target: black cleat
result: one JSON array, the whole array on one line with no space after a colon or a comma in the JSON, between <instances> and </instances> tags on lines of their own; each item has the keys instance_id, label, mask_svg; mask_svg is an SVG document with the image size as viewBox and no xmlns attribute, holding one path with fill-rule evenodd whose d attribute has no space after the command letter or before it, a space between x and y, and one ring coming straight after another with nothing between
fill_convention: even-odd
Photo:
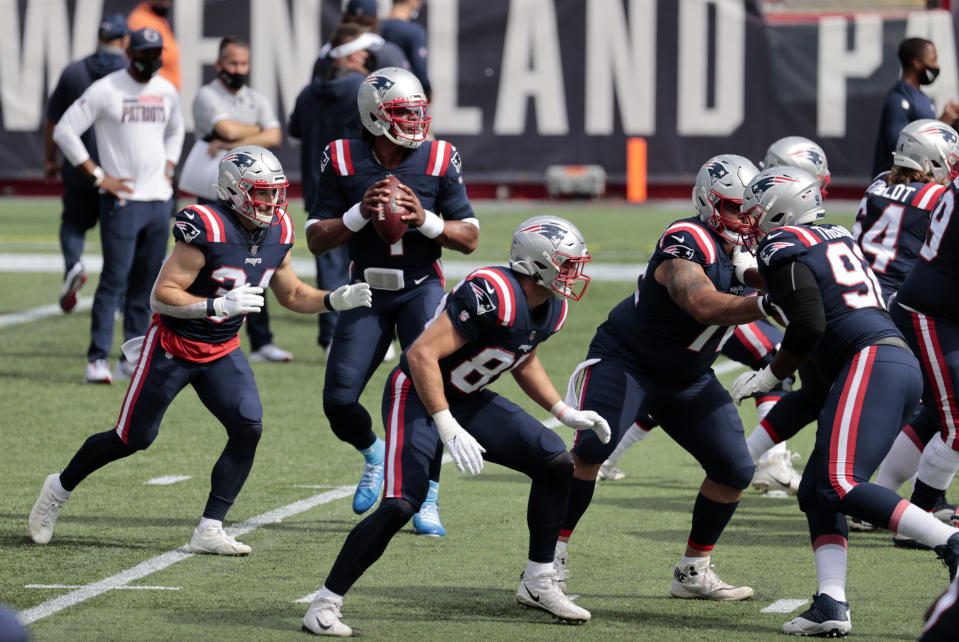
<instances>
[{"instance_id":1,"label":"black cleat","mask_svg":"<svg viewBox=\"0 0 959 642\"><path fill-rule=\"evenodd\" d=\"M959 565L959 532L952 534L944 545L936 546L934 549L938 557L949 570L949 578L951 582L956 576Z\"/></svg>"}]
</instances>

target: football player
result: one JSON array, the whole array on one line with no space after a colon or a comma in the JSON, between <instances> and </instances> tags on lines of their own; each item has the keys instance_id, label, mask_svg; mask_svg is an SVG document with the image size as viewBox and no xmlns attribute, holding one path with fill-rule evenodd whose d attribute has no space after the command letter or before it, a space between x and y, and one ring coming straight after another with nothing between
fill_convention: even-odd
<instances>
[{"instance_id":1,"label":"football player","mask_svg":"<svg viewBox=\"0 0 959 642\"><path fill-rule=\"evenodd\" d=\"M137 364L115 428L89 437L62 472L48 475L28 519L32 540L41 545L50 542L58 514L74 489L87 476L107 464L151 446L167 407L184 387L191 384L202 402L225 426L229 439L212 472L212 487L199 525L194 531L188 548L191 552L246 556L252 549L226 533L221 525L251 470L262 427L262 409L252 371L240 347L238 332L247 314L261 309L264 289L269 286L282 306L306 314L370 305L371 294L367 283L345 285L333 292L317 290L301 282L292 269L290 254L294 239L293 224L286 210L286 190L288 183L278 159L269 151L256 145L235 148L219 162L218 191L222 200L217 205L195 205L178 211L173 229L174 249L161 268L151 293L151 307L155 314L146 336L124 344L124 352Z\"/></svg>"},{"instance_id":2,"label":"football player","mask_svg":"<svg viewBox=\"0 0 959 642\"><path fill-rule=\"evenodd\" d=\"M670 592L673 597L719 600L740 600L752 598L753 590L747 586L732 586L720 580L710 566L710 555L755 471L746 448L741 421L727 391L723 388L711 367L725 339L741 324L757 321L767 315L763 297L743 297L736 294L758 276L752 256L739 250L744 241L739 207L744 187L757 170L747 158L723 154L707 161L700 170L693 199L703 199L706 205L697 216L673 222L664 231L635 292L618 304L595 333L585 361L572 375L566 402L573 406L599 413L610 425L614 436L607 445L590 432L579 433L573 448L574 473L561 539L567 539L590 503L600 466L635 418L648 412L661 424L666 433L697 459L707 473L694 504L692 525L684 555L674 571ZM564 577L565 544L558 544L557 575Z\"/></svg>"},{"instance_id":3,"label":"football player","mask_svg":"<svg viewBox=\"0 0 959 642\"><path fill-rule=\"evenodd\" d=\"M439 140L427 141L431 119L428 102L419 81L411 72L390 66L370 73L358 90L357 103L364 130L361 140L340 139L329 144L323 154L319 182L306 233L311 252L318 255L347 244L353 282L367 282L374 291L373 309L354 310L339 317L327 361L323 394L324 410L336 437L353 445L365 458L364 470L353 499L353 510L360 515L374 505L382 488L386 443L374 434L369 413L359 402L361 392L386 353L396 332L404 349L419 335L445 291L440 255L443 247L469 254L478 244L479 224L466 195L459 154L449 142ZM411 227L399 241L387 246L370 224L370 217L388 203L387 175L394 174L404 186L405 196L397 201L410 212L405 217ZM429 497L414 522L415 532L438 536L445 534L436 507L440 463L437 457Z\"/></svg>"},{"instance_id":4,"label":"football player","mask_svg":"<svg viewBox=\"0 0 959 642\"><path fill-rule=\"evenodd\" d=\"M568 299L580 300L589 282L582 269L590 259L583 236L571 222L555 216L538 216L522 222L513 234L509 266L477 269L444 298L427 328L402 356L385 387L382 411L387 433L386 489L378 508L351 530L324 584L303 619L303 628L320 635L350 636L352 629L339 620L343 596L385 549L391 539L416 512L429 491L429 474L445 445L461 472L480 473L485 459L527 474L532 480L528 503L529 559L515 598L520 604L541 609L571 624L590 620L590 612L569 600L556 584L553 557L574 466L562 438L515 404L486 387L508 370L529 398L555 415L564 424L593 434L603 443L610 441L609 425L594 412L567 407L552 384L537 355L539 345L562 328L568 315Z\"/></svg>"},{"instance_id":5,"label":"football player","mask_svg":"<svg viewBox=\"0 0 959 642\"><path fill-rule=\"evenodd\" d=\"M737 402L771 388L807 361L817 378L803 377L803 387L816 386L825 391L814 450L804 470L799 492L799 505L806 514L817 569L818 589L808 610L783 625L782 633L819 636L846 635L851 629L845 586L848 525L843 515L852 515L914 538L936 549L954 575L959 559L959 529L947 525L888 489L868 481L917 403L922 384L918 363L886 311L879 283L849 231L838 225L816 223L825 214L817 179L801 169L778 167L759 172L746 187L741 213L753 221L745 235L757 252L759 271L765 281L769 300L789 321L781 346L771 364L759 371L741 374L732 385L732 396Z\"/></svg>"}]
</instances>

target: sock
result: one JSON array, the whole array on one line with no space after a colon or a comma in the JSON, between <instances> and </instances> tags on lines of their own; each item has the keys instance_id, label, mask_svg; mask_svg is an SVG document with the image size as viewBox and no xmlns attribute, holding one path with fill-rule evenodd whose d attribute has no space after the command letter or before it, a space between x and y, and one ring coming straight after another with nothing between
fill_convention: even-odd
<instances>
[{"instance_id":1,"label":"sock","mask_svg":"<svg viewBox=\"0 0 959 642\"><path fill-rule=\"evenodd\" d=\"M695 501L693 512L691 529L689 534L688 545L693 548L706 552L712 550L735 511L739 502L727 503L720 503L706 497L700 492Z\"/></svg>"},{"instance_id":2,"label":"sock","mask_svg":"<svg viewBox=\"0 0 959 642\"><path fill-rule=\"evenodd\" d=\"M57 477L52 481L51 485L51 489L57 498L63 500L68 499L72 493L71 491L67 491L62 485L58 474Z\"/></svg>"},{"instance_id":3,"label":"sock","mask_svg":"<svg viewBox=\"0 0 959 642\"><path fill-rule=\"evenodd\" d=\"M648 437L649 431L638 423L634 422L628 429L613 452L604 463L610 465L616 465L627 449L634 444L644 440Z\"/></svg>"},{"instance_id":4,"label":"sock","mask_svg":"<svg viewBox=\"0 0 959 642\"><path fill-rule=\"evenodd\" d=\"M945 544L951 535L959 530L942 522L931 514L914 505L903 500L904 508L897 522L894 515L889 528L898 534L906 536L933 547ZM897 512L901 511L897 506Z\"/></svg>"},{"instance_id":5,"label":"sock","mask_svg":"<svg viewBox=\"0 0 959 642\"><path fill-rule=\"evenodd\" d=\"M758 460L763 463L768 461L777 455L783 456L787 451L787 445L785 440L774 445L763 453Z\"/></svg>"},{"instance_id":6,"label":"sock","mask_svg":"<svg viewBox=\"0 0 959 642\"><path fill-rule=\"evenodd\" d=\"M910 502L923 510L930 512L933 510L940 497L944 494L945 490L935 488L916 478Z\"/></svg>"},{"instance_id":7,"label":"sock","mask_svg":"<svg viewBox=\"0 0 959 642\"><path fill-rule=\"evenodd\" d=\"M836 543L822 544L817 547L814 542L814 557L817 574L818 590L819 594L825 594L840 602L846 602L845 586L846 582L847 555L846 540L842 538L842 543ZM841 536L829 536L831 540Z\"/></svg>"},{"instance_id":8,"label":"sock","mask_svg":"<svg viewBox=\"0 0 959 642\"><path fill-rule=\"evenodd\" d=\"M436 504L438 499L438 481L434 481L430 480L429 483L429 488L428 493L424 501L424 505L429 503Z\"/></svg>"},{"instance_id":9,"label":"sock","mask_svg":"<svg viewBox=\"0 0 959 642\"><path fill-rule=\"evenodd\" d=\"M564 554L567 552L567 542L563 541L557 541L556 550L558 552Z\"/></svg>"},{"instance_id":10,"label":"sock","mask_svg":"<svg viewBox=\"0 0 959 642\"><path fill-rule=\"evenodd\" d=\"M947 489L959 468L959 453L944 443L941 435L934 435L924 449L920 460L918 478L931 487L941 489Z\"/></svg>"},{"instance_id":11,"label":"sock","mask_svg":"<svg viewBox=\"0 0 959 642\"><path fill-rule=\"evenodd\" d=\"M568 538L571 534L579 520L588 508L595 489L596 481L588 481L573 477L570 484L566 511L560 535L564 537Z\"/></svg>"},{"instance_id":12,"label":"sock","mask_svg":"<svg viewBox=\"0 0 959 642\"><path fill-rule=\"evenodd\" d=\"M746 441L749 452L753 462L757 462L760 456L772 447L777 443L770 434L767 428L767 424L763 420L754 430L749 436Z\"/></svg>"},{"instance_id":13,"label":"sock","mask_svg":"<svg viewBox=\"0 0 959 642\"><path fill-rule=\"evenodd\" d=\"M525 572L525 577L529 578L533 578L546 573L553 573L553 562L543 563L536 562L529 560Z\"/></svg>"},{"instance_id":14,"label":"sock","mask_svg":"<svg viewBox=\"0 0 959 642\"><path fill-rule=\"evenodd\" d=\"M344 596L333 592L324 585L317 593L314 600L324 599L328 599L334 602L338 606L342 605L343 599Z\"/></svg>"},{"instance_id":15,"label":"sock","mask_svg":"<svg viewBox=\"0 0 959 642\"><path fill-rule=\"evenodd\" d=\"M689 557L684 554L681 559L680 564L681 567L685 567L690 564L700 563L704 558L708 567L710 556L700 557Z\"/></svg>"},{"instance_id":16,"label":"sock","mask_svg":"<svg viewBox=\"0 0 959 642\"><path fill-rule=\"evenodd\" d=\"M375 465L380 465L384 463L385 457L385 441L378 437L372 446L364 449L359 449L364 458L367 463Z\"/></svg>"},{"instance_id":17,"label":"sock","mask_svg":"<svg viewBox=\"0 0 959 642\"><path fill-rule=\"evenodd\" d=\"M203 531L207 526L212 525L218 525L222 530L222 521L214 519L203 517L200 521L198 527L198 531Z\"/></svg>"},{"instance_id":18,"label":"sock","mask_svg":"<svg viewBox=\"0 0 959 642\"><path fill-rule=\"evenodd\" d=\"M895 492L912 476L918 468L923 448L922 444L915 441L910 426L906 426L896 438L891 448L880 465L875 482L876 483Z\"/></svg>"}]
</instances>

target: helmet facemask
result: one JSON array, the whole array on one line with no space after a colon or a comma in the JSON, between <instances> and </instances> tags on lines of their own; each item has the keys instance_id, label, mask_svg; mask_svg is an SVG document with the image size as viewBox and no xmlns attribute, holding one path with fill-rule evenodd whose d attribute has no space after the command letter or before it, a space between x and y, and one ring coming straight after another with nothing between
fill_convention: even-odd
<instances>
[{"instance_id":1,"label":"helmet facemask","mask_svg":"<svg viewBox=\"0 0 959 642\"><path fill-rule=\"evenodd\" d=\"M743 222L740 210L742 199L736 199L725 197L715 191L710 194L709 199L713 206L713 213L707 223L727 241L735 245L746 245L743 234L750 231L751 222Z\"/></svg>"},{"instance_id":2,"label":"helmet facemask","mask_svg":"<svg viewBox=\"0 0 959 642\"><path fill-rule=\"evenodd\" d=\"M285 181L279 184L272 184L260 181L251 181L244 179L240 181L240 189L247 195L240 209L240 213L250 220L259 227L267 227L277 224L279 220L276 213L286 207L288 202L286 195L287 188L289 184Z\"/></svg>"},{"instance_id":3,"label":"helmet facemask","mask_svg":"<svg viewBox=\"0 0 959 642\"><path fill-rule=\"evenodd\" d=\"M567 254L558 252L553 255L552 260L544 251L544 257L552 263L557 274L548 285L551 289L565 297L578 301L584 295L591 278L582 273L586 263L590 262L591 258L588 254L584 256L571 256Z\"/></svg>"},{"instance_id":4,"label":"helmet facemask","mask_svg":"<svg viewBox=\"0 0 959 642\"><path fill-rule=\"evenodd\" d=\"M381 105L376 116L389 124L384 133L389 140L398 145L414 149L420 146L426 139L430 130L431 117L429 110L429 103L425 98L419 99L414 98L410 100L398 99Z\"/></svg>"}]
</instances>

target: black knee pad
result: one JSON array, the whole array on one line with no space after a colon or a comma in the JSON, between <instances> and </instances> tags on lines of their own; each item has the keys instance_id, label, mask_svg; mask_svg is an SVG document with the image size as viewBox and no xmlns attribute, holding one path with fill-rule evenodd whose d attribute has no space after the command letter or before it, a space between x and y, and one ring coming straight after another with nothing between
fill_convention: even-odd
<instances>
[{"instance_id":1,"label":"black knee pad","mask_svg":"<svg viewBox=\"0 0 959 642\"><path fill-rule=\"evenodd\" d=\"M368 440L371 432L372 421L367 411L357 402L343 404L324 401L324 411L330 423L331 428L338 439L349 443L358 448L368 447L370 443L361 443Z\"/></svg>"},{"instance_id":2,"label":"black knee pad","mask_svg":"<svg viewBox=\"0 0 959 642\"><path fill-rule=\"evenodd\" d=\"M574 468L573 458L570 452L564 451L546 463L539 477L552 482L566 483L572 477Z\"/></svg>"},{"instance_id":3,"label":"black knee pad","mask_svg":"<svg viewBox=\"0 0 959 642\"><path fill-rule=\"evenodd\" d=\"M398 528L406 524L419 510L408 501L402 498L386 498L381 501L377 511L388 517L389 521L393 523L399 523Z\"/></svg>"},{"instance_id":4,"label":"black knee pad","mask_svg":"<svg viewBox=\"0 0 959 642\"><path fill-rule=\"evenodd\" d=\"M261 437L263 427L261 422L253 422L249 423L239 423L227 427L228 435L231 440L237 440L255 447Z\"/></svg>"},{"instance_id":5,"label":"black knee pad","mask_svg":"<svg viewBox=\"0 0 959 642\"><path fill-rule=\"evenodd\" d=\"M750 463L748 466L743 466L729 470L728 475L722 482L738 490L744 490L749 487L755 472L755 465Z\"/></svg>"}]
</instances>

